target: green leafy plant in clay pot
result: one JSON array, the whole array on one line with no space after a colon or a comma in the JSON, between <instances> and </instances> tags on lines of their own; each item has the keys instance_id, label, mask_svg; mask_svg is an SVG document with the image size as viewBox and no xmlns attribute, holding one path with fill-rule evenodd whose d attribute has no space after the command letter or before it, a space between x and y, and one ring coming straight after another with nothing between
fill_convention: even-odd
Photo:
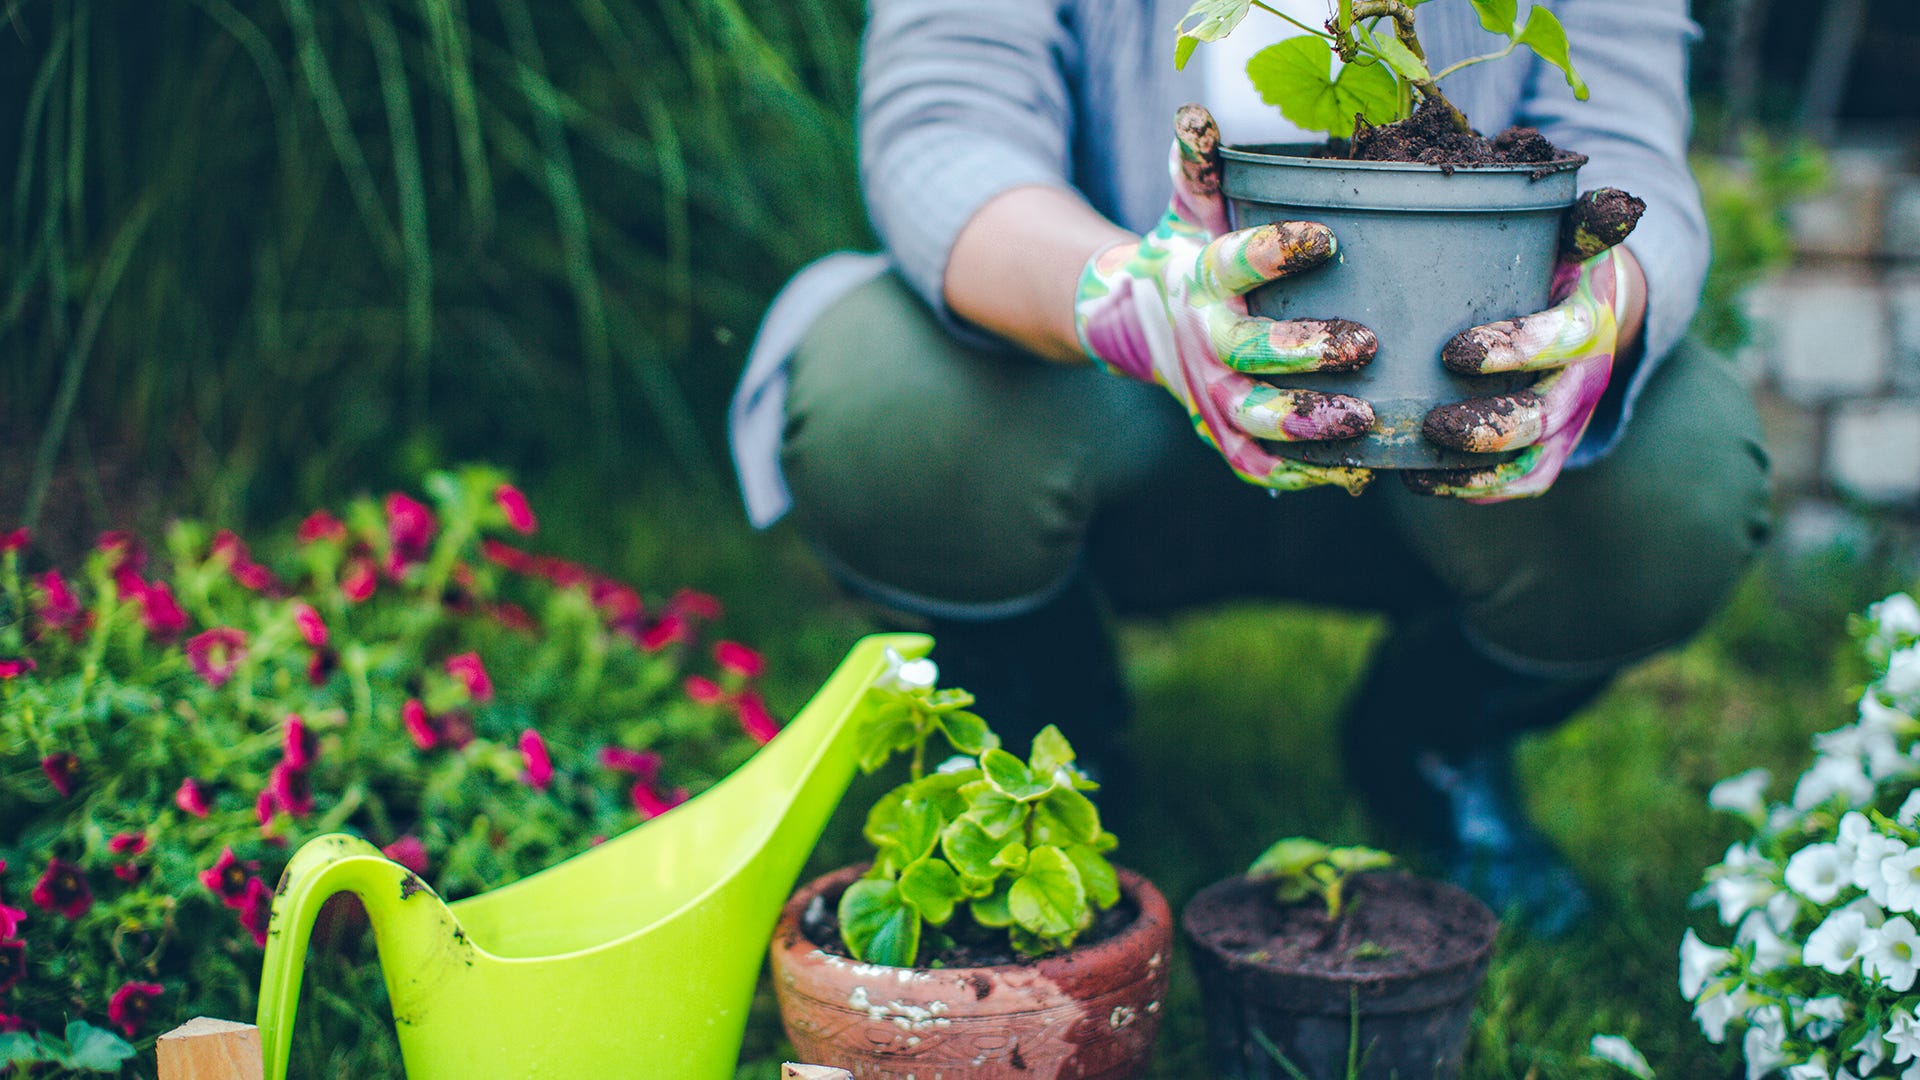
<instances>
[{"instance_id":1,"label":"green leafy plant in clay pot","mask_svg":"<svg viewBox=\"0 0 1920 1080\"><path fill-rule=\"evenodd\" d=\"M1497 919L1482 902L1455 886L1396 871L1390 855L1365 847L1333 847L1312 839L1288 838L1273 845L1242 875L1217 882L1198 893L1182 912L1182 927L1200 983L1211 1052L1220 1075L1245 1080L1424 1080L1458 1075L1476 994L1485 978L1497 930Z\"/></svg>"},{"instance_id":2,"label":"green leafy plant in clay pot","mask_svg":"<svg viewBox=\"0 0 1920 1080\"><path fill-rule=\"evenodd\" d=\"M1171 957L1172 918L1165 900L1150 882L1107 861L1117 839L1104 829L1069 742L1051 725L1040 733L1025 760L1003 749L964 691L932 689L931 665L907 665L894 685L877 687L874 715L862 732L862 768L872 773L900 753L909 757L909 779L876 800L865 821L874 861L825 875L797 890L782 914L771 948L772 968L783 1021L799 1059L848 1069L860 1077L920 1076L1128 1078L1144 1074L1157 1032Z\"/></svg>"},{"instance_id":3,"label":"green leafy plant in clay pot","mask_svg":"<svg viewBox=\"0 0 1920 1080\"><path fill-rule=\"evenodd\" d=\"M1567 33L1549 8L1535 3L1522 15L1517 0L1441 0L1470 3L1498 47L1435 71L1416 31L1416 10L1433 0L1329 0L1330 18L1312 27L1258 0L1197 0L1177 28L1176 62L1184 66L1198 45L1228 35L1257 7L1301 32L1254 53L1246 70L1258 94L1298 128L1330 136L1323 143L1218 146L1219 183L1235 229L1296 220L1324 223L1337 241L1340 258L1315 271L1256 289L1247 297L1250 313L1278 320L1343 318L1370 328L1378 344L1370 362L1357 369L1287 376L1287 387L1358 396L1371 404L1375 423L1358 438L1272 444L1273 451L1317 465L1416 470L1484 470L1517 457L1484 425L1436 407L1526 393L1544 367L1517 371L1462 332L1543 311L1556 296L1556 272L1597 256L1626 237L1645 203L1613 188L1575 198L1583 156L1558 149L1532 128L1511 128L1490 139L1480 136L1439 87L1454 72L1530 50L1561 72L1579 100L1588 90L1571 63ZM1419 490L1461 483L1462 477L1431 472L1408 479Z\"/></svg>"}]
</instances>

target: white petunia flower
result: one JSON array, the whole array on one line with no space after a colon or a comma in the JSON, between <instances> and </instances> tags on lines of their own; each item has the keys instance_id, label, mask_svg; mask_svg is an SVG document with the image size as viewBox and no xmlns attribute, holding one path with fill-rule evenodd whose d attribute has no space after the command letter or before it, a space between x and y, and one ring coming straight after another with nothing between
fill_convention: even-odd
<instances>
[{"instance_id":1,"label":"white petunia flower","mask_svg":"<svg viewBox=\"0 0 1920 1080\"><path fill-rule=\"evenodd\" d=\"M1746 1061L1748 1080L1758 1080L1788 1062L1783 1046L1787 1035L1778 1005L1768 1005L1753 1011L1748 1018L1750 1023L1743 1040L1743 1055Z\"/></svg>"},{"instance_id":2,"label":"white petunia flower","mask_svg":"<svg viewBox=\"0 0 1920 1080\"><path fill-rule=\"evenodd\" d=\"M1732 957L1731 950L1707 945L1690 927L1685 933L1681 944L1679 985L1685 1000L1692 1001L1699 997L1709 979L1721 974L1727 969Z\"/></svg>"},{"instance_id":3,"label":"white petunia flower","mask_svg":"<svg viewBox=\"0 0 1920 1080\"><path fill-rule=\"evenodd\" d=\"M1802 896L1816 904L1824 905L1835 899L1843 887L1849 883L1851 866L1843 864L1839 848L1833 843L1816 843L1801 849L1790 858L1785 869L1785 878L1787 885Z\"/></svg>"},{"instance_id":4,"label":"white petunia flower","mask_svg":"<svg viewBox=\"0 0 1920 1080\"><path fill-rule=\"evenodd\" d=\"M1892 1063L1899 1064L1920 1058L1920 1020L1911 1009L1895 1012L1885 1038L1892 1050Z\"/></svg>"},{"instance_id":5,"label":"white petunia flower","mask_svg":"<svg viewBox=\"0 0 1920 1080\"><path fill-rule=\"evenodd\" d=\"M1805 814L1786 803L1775 803L1768 809L1766 817L1766 831L1776 834L1783 833L1796 826L1805 818Z\"/></svg>"},{"instance_id":6,"label":"white petunia flower","mask_svg":"<svg viewBox=\"0 0 1920 1080\"><path fill-rule=\"evenodd\" d=\"M1870 931L1864 916L1858 911L1842 910L1828 916L1809 936L1803 951L1804 962L1836 974L1845 973L1859 959Z\"/></svg>"},{"instance_id":7,"label":"white petunia flower","mask_svg":"<svg viewBox=\"0 0 1920 1080\"><path fill-rule=\"evenodd\" d=\"M938 678L938 668L934 661L926 659L907 660L890 647L885 653L886 668L874 684L883 688L909 693L915 690L931 689L936 685Z\"/></svg>"},{"instance_id":8,"label":"white petunia flower","mask_svg":"<svg viewBox=\"0 0 1920 1080\"><path fill-rule=\"evenodd\" d=\"M1920 635L1920 604L1911 596L1905 593L1896 593L1868 607L1867 616L1875 625L1876 631L1890 638L1902 635Z\"/></svg>"},{"instance_id":9,"label":"white petunia flower","mask_svg":"<svg viewBox=\"0 0 1920 1080\"><path fill-rule=\"evenodd\" d=\"M1858 708L1858 725L1863 729L1874 732L1883 732L1897 737L1914 734L1920 727L1909 713L1893 707L1882 701L1876 694L1867 693L1862 695Z\"/></svg>"},{"instance_id":10,"label":"white petunia flower","mask_svg":"<svg viewBox=\"0 0 1920 1080\"><path fill-rule=\"evenodd\" d=\"M1735 943L1752 946L1751 971L1757 974L1773 970L1800 961L1800 951L1795 944L1775 931L1771 922L1763 912L1753 912L1743 919L1735 935Z\"/></svg>"},{"instance_id":11,"label":"white petunia flower","mask_svg":"<svg viewBox=\"0 0 1920 1080\"><path fill-rule=\"evenodd\" d=\"M1743 984L1709 991L1702 995L1693 1012L1693 1018L1709 1040L1716 1045L1724 1043L1727 1025L1730 1021L1744 1015L1765 1000Z\"/></svg>"},{"instance_id":12,"label":"white petunia flower","mask_svg":"<svg viewBox=\"0 0 1920 1080\"><path fill-rule=\"evenodd\" d=\"M1885 886L1883 903L1888 910L1894 912L1912 912L1920 909L1920 851L1911 849L1881 861L1880 867Z\"/></svg>"},{"instance_id":13,"label":"white petunia flower","mask_svg":"<svg viewBox=\"0 0 1920 1080\"><path fill-rule=\"evenodd\" d=\"M1790 1066L1785 1072L1786 1080L1834 1080L1832 1071L1828 1066L1825 1051L1817 1051L1807 1061Z\"/></svg>"},{"instance_id":14,"label":"white petunia flower","mask_svg":"<svg viewBox=\"0 0 1920 1080\"><path fill-rule=\"evenodd\" d=\"M1876 1026L1865 1033L1861 1039L1851 1048L1851 1052L1860 1056L1856 1062L1857 1070L1863 1076L1870 1075L1886 1062L1887 1048L1882 1029Z\"/></svg>"},{"instance_id":15,"label":"white petunia flower","mask_svg":"<svg viewBox=\"0 0 1920 1080\"><path fill-rule=\"evenodd\" d=\"M1920 789L1916 789L1908 795L1897 811L1895 818L1899 824L1911 827L1920 822Z\"/></svg>"},{"instance_id":16,"label":"white petunia flower","mask_svg":"<svg viewBox=\"0 0 1920 1080\"><path fill-rule=\"evenodd\" d=\"M1868 976L1878 979L1895 991L1903 993L1912 987L1920 970L1920 958L1915 955L1920 946L1920 937L1909 920L1903 916L1890 919L1863 944L1863 969Z\"/></svg>"},{"instance_id":17,"label":"white petunia flower","mask_svg":"<svg viewBox=\"0 0 1920 1080\"><path fill-rule=\"evenodd\" d=\"M1796 896L1790 891L1782 890L1772 895L1765 903L1763 910L1769 922L1775 931L1784 933L1790 930L1798 916L1802 905Z\"/></svg>"},{"instance_id":18,"label":"white petunia flower","mask_svg":"<svg viewBox=\"0 0 1920 1080\"><path fill-rule=\"evenodd\" d=\"M1718 810L1746 815L1757 816L1764 810L1764 791L1771 781L1771 774L1766 768L1754 768L1716 783L1708 792L1707 801L1710 807Z\"/></svg>"},{"instance_id":19,"label":"white petunia flower","mask_svg":"<svg viewBox=\"0 0 1920 1080\"><path fill-rule=\"evenodd\" d=\"M1641 1080L1653 1080L1654 1072L1644 1057L1627 1038L1622 1036L1595 1034L1590 1041L1589 1054L1593 1058L1610 1063Z\"/></svg>"},{"instance_id":20,"label":"white petunia flower","mask_svg":"<svg viewBox=\"0 0 1920 1080\"><path fill-rule=\"evenodd\" d=\"M1700 895L1717 903L1722 924L1734 927L1747 912L1763 904L1779 890L1771 878L1772 864L1748 847L1736 843L1729 847L1721 863L1708 871L1709 882Z\"/></svg>"},{"instance_id":21,"label":"white petunia flower","mask_svg":"<svg viewBox=\"0 0 1920 1080\"><path fill-rule=\"evenodd\" d=\"M1838 908L1835 912L1854 912L1860 914L1868 928L1877 928L1884 923L1886 916L1884 909L1867 896L1861 896Z\"/></svg>"},{"instance_id":22,"label":"white petunia flower","mask_svg":"<svg viewBox=\"0 0 1920 1080\"><path fill-rule=\"evenodd\" d=\"M1837 1035L1853 1009L1847 999L1837 995L1827 995L1810 999L1801 1003L1796 1010L1802 1035L1815 1041L1824 1041Z\"/></svg>"},{"instance_id":23,"label":"white petunia flower","mask_svg":"<svg viewBox=\"0 0 1920 1080\"><path fill-rule=\"evenodd\" d=\"M1889 658L1886 672L1877 684L1888 696L1896 707L1904 703L1920 691L1920 646L1910 646L1893 652Z\"/></svg>"},{"instance_id":24,"label":"white petunia flower","mask_svg":"<svg viewBox=\"0 0 1920 1080\"><path fill-rule=\"evenodd\" d=\"M1853 883L1867 892L1874 902L1884 907L1888 906L1888 881L1881 870L1885 863L1905 853L1908 847L1899 840L1875 832L1861 838L1857 846L1851 876Z\"/></svg>"},{"instance_id":25,"label":"white petunia flower","mask_svg":"<svg viewBox=\"0 0 1920 1080\"><path fill-rule=\"evenodd\" d=\"M1821 805L1838 796L1850 807L1858 807L1871 802L1876 789L1860 760L1852 757L1835 757L1822 755L1796 784L1792 801L1796 808L1805 811Z\"/></svg>"}]
</instances>

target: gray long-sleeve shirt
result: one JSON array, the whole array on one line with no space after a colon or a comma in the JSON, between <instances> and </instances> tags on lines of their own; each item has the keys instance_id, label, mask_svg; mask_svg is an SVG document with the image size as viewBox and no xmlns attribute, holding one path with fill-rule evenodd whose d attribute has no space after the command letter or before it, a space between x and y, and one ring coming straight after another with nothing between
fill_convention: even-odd
<instances>
[{"instance_id":1,"label":"gray long-sleeve shirt","mask_svg":"<svg viewBox=\"0 0 1920 1080\"><path fill-rule=\"evenodd\" d=\"M943 277L956 235L980 207L1001 192L1029 184L1074 189L1110 219L1137 232L1153 226L1171 193L1166 160L1174 112L1183 101L1204 100L1199 63L1176 73L1172 57L1175 27L1189 0L872 0L861 70L860 167L870 215L893 261L907 281L944 315ZM1627 244L1645 271L1649 297L1643 354L1614 422L1595 421L1572 464L1591 460L1613 445L1647 379L1681 337L1697 306L1709 253L1704 217L1685 155L1691 116L1686 90L1687 48L1699 31L1686 15L1686 0L1548 0L1569 34L1574 62L1591 89L1590 101L1577 102L1558 71L1525 51L1450 75L1445 90L1478 128L1489 133L1516 123L1537 126L1553 143L1588 156L1581 187L1619 186L1646 200L1649 209ZM1434 68L1501 47L1464 0L1445 0L1419 8L1420 34ZM750 493L754 485L738 438L744 415L778 394L750 371L735 405L736 455ZM779 343L795 335L764 332L756 366L773 377ZM804 316L789 304L788 322Z\"/></svg>"}]
</instances>

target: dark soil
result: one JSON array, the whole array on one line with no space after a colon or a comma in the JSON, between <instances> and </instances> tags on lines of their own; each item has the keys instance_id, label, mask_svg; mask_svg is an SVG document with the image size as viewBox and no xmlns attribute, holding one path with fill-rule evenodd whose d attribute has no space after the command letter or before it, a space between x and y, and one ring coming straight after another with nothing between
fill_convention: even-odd
<instances>
[{"instance_id":1,"label":"dark soil","mask_svg":"<svg viewBox=\"0 0 1920 1080\"><path fill-rule=\"evenodd\" d=\"M1276 970L1375 978L1442 969L1467 961L1488 946L1494 928L1484 909L1463 901L1461 895L1424 879L1398 873L1376 873L1359 876L1349 887L1349 905L1342 919L1331 923L1318 901L1282 906L1274 898L1271 884L1240 880L1218 903L1188 910L1183 918L1191 935L1245 961Z\"/></svg>"},{"instance_id":2,"label":"dark soil","mask_svg":"<svg viewBox=\"0 0 1920 1080\"><path fill-rule=\"evenodd\" d=\"M1414 162L1448 167L1505 164L1556 165L1585 159L1554 146L1533 127L1511 127L1490 139L1475 131L1459 132L1446 108L1434 99L1423 101L1410 118L1385 125L1358 127L1351 141L1349 155L1353 160Z\"/></svg>"},{"instance_id":3,"label":"dark soil","mask_svg":"<svg viewBox=\"0 0 1920 1080\"><path fill-rule=\"evenodd\" d=\"M1004 930L997 932L974 924L962 913L957 913L943 932L953 938L952 944L927 956L924 935L921 966L938 969L1031 965L1035 960L1019 956L1010 950ZM817 947L830 954L852 959L840 936L836 907L836 895L816 897L802 914L800 931ZM1093 925L1075 941L1075 947L1097 943L1117 936L1127 930L1139 916L1139 909L1131 897L1123 893L1118 903L1112 907L1096 913ZM935 932L930 926L924 932Z\"/></svg>"}]
</instances>

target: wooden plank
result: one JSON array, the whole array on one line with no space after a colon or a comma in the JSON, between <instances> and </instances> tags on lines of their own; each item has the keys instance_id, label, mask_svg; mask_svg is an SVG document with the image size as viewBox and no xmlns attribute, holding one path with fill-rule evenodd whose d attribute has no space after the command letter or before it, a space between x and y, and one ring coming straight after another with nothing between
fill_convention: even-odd
<instances>
[{"instance_id":1,"label":"wooden plank","mask_svg":"<svg viewBox=\"0 0 1920 1080\"><path fill-rule=\"evenodd\" d=\"M852 1073L846 1070L824 1066L790 1063L785 1063L783 1067L782 1080L852 1080Z\"/></svg>"},{"instance_id":2,"label":"wooden plank","mask_svg":"<svg viewBox=\"0 0 1920 1080\"><path fill-rule=\"evenodd\" d=\"M263 1062L259 1030L252 1025L199 1016L159 1037L156 1044L159 1080L263 1080Z\"/></svg>"}]
</instances>

